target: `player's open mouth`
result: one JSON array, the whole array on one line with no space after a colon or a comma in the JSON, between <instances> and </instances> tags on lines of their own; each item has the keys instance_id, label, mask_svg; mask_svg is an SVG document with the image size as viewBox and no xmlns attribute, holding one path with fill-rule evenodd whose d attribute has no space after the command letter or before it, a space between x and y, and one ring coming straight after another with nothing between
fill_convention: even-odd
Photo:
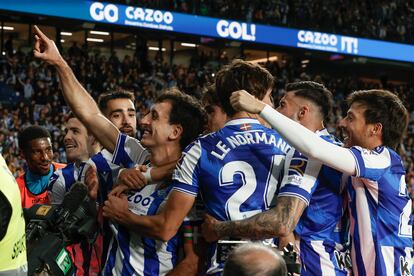
<instances>
[{"instance_id":1,"label":"player's open mouth","mask_svg":"<svg viewBox=\"0 0 414 276\"><path fill-rule=\"evenodd\" d=\"M72 144L67 144L66 146L65 144L65 149L68 150L72 150L76 148L76 146Z\"/></svg>"}]
</instances>

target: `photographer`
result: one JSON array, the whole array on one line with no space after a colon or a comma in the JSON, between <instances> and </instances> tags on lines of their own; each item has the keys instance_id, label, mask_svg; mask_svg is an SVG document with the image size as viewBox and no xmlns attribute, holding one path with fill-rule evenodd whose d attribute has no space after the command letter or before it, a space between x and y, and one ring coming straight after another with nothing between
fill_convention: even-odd
<instances>
[{"instance_id":1,"label":"photographer","mask_svg":"<svg viewBox=\"0 0 414 276\"><path fill-rule=\"evenodd\" d=\"M26 243L25 236L25 224L22 211L20 195L16 182L8 169L5 161L0 154L0 177L1 181L0 190L0 250L1 254L0 261L0 275L27 275Z\"/></svg>"}]
</instances>

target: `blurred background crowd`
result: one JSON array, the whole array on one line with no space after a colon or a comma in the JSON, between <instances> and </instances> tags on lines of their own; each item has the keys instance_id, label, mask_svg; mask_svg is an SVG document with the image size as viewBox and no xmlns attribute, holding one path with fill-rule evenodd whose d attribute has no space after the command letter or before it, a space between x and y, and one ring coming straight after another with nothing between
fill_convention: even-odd
<instances>
[{"instance_id":1,"label":"blurred background crowd","mask_svg":"<svg viewBox=\"0 0 414 276\"><path fill-rule=\"evenodd\" d=\"M413 43L414 39L413 28L414 24L413 20L414 6L413 2L400 0L388 1L384 0L380 1L365 0L361 1L339 0L317 0L313 1L299 0L284 0L272 1L262 0L258 1L202 0L191 1L187 0L164 1L140 0L116 0L120 3L147 7L156 9L173 10L179 12L239 20L245 22L252 22L256 23L314 30L363 37Z\"/></svg>"},{"instance_id":2,"label":"blurred background crowd","mask_svg":"<svg viewBox=\"0 0 414 276\"><path fill-rule=\"evenodd\" d=\"M113 2L208 16L234 19L249 22L307 29L403 42L413 43L413 4L408 1L294 1L257 1L199 0L195 1L181 0L170 1L120 0ZM114 51L110 54L88 50L73 43L71 47L62 48L63 54L78 78L95 99L102 92L120 89L133 91L136 98L137 119L146 113L156 97L166 88L177 86L181 91L200 97L206 85L210 83L219 68L234 58L243 57L226 55L219 51L215 52L193 51L188 63L182 64L167 62L158 56L148 58L145 62L137 56L125 54L119 55ZM51 132L53 139L54 160L58 162L67 162L63 142L65 117L69 111L59 91L59 80L54 69L34 59L30 51L24 51L6 42L5 50L0 59L0 150L15 177L20 174L24 165L19 155L17 133L26 126L36 124L44 126ZM335 132L337 122L343 115L345 108L343 101L350 92L363 89L382 88L392 91L400 96L410 112L410 123L404 142L399 149L407 171L407 183L411 192L414 186L414 85L409 82L393 82L379 77L375 79L361 78L357 72L349 74L339 74L324 70L308 70L299 59L287 59L269 60L262 63L277 79L273 92L276 106L287 83L300 80L311 80L322 83L334 93L336 106L335 111L327 126L329 131Z\"/></svg>"}]
</instances>

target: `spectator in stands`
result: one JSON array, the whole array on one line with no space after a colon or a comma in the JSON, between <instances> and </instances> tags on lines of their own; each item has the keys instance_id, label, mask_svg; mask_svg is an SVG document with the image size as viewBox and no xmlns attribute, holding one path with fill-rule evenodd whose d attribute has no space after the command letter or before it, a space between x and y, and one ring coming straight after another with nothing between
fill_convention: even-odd
<instances>
[{"instance_id":1,"label":"spectator in stands","mask_svg":"<svg viewBox=\"0 0 414 276\"><path fill-rule=\"evenodd\" d=\"M26 166L24 174L20 175L16 180L20 189L22 204L23 208L29 208L33 205L38 203L43 204L49 202L47 194L47 189L50 177L51 177L54 171L65 166L65 164L63 164L52 162L53 152L50 133L45 128L38 126L30 126L21 131L18 136L19 144L23 158L26 160Z\"/></svg>"},{"instance_id":2,"label":"spectator in stands","mask_svg":"<svg viewBox=\"0 0 414 276\"><path fill-rule=\"evenodd\" d=\"M229 255L224 267L223 276L235 276L233 275L242 276L287 276L287 269L286 264L282 256L273 249L260 243L246 243L235 248Z\"/></svg>"}]
</instances>

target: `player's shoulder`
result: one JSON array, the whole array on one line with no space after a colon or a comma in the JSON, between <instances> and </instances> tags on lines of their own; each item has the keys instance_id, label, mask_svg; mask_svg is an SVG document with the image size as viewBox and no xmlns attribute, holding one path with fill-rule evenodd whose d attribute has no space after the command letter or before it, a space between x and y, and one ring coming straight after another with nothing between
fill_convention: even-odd
<instances>
[{"instance_id":1,"label":"player's shoulder","mask_svg":"<svg viewBox=\"0 0 414 276\"><path fill-rule=\"evenodd\" d=\"M343 143L335 136L333 134L329 133L327 129L326 128L317 132L318 135L324 140L331 143L339 146L343 146Z\"/></svg>"}]
</instances>

